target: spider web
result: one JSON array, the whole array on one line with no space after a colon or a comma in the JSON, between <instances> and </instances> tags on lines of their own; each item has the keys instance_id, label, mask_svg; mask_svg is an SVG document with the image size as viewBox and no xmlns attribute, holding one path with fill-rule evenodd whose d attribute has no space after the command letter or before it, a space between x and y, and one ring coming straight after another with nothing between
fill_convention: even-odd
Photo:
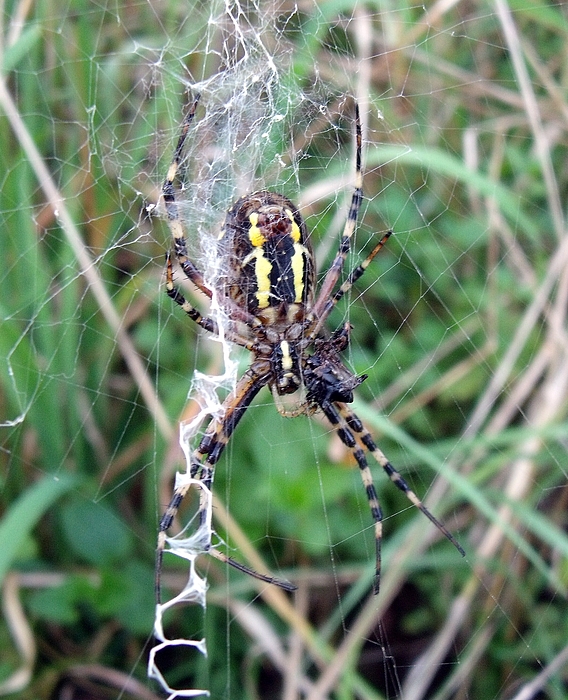
<instances>
[{"instance_id":1,"label":"spider web","mask_svg":"<svg viewBox=\"0 0 568 700\"><path fill-rule=\"evenodd\" d=\"M0 690L48 697L39 680L53 671L62 697L86 682L148 697L158 686L145 678L146 654L151 674L173 698L208 693L215 697L405 697L566 697L566 382L567 243L561 194L565 189L566 104L562 64L567 23L565 5L439 2L383 10L378 4L258 2L84 4L71 0L64 9L12 2L3 7L0 97L2 262L0 382L3 514L0 523L0 579L4 581L2 637L13 640L0 672ZM173 478L189 479L181 466L251 358L197 331L163 293L163 259L170 240L159 193L189 104L201 96L179 177L179 202L193 259L211 284L222 269L213 246L227 208L238 196L262 187L282 192L299 206L312 233L320 278L337 249L353 185L352 97L361 107L364 143L364 204L347 269L361 259L388 227L395 231L386 248L330 319L330 331L349 319L354 328L345 361L357 374L369 374L353 405L387 455L468 551L465 563L372 466L386 521L381 596L370 598L373 541L365 495L343 447L322 421L279 417L267 393L249 409L218 467L213 496L194 485L185 501L164 567L164 604L154 608L152 566L158 520L171 497ZM300 584L294 599L200 556L211 539L232 557ZM205 302L176 270L176 283L201 310ZM200 494L209 501L207 523L199 529L194 511ZM225 325L213 302L208 312Z\"/></svg>"}]
</instances>

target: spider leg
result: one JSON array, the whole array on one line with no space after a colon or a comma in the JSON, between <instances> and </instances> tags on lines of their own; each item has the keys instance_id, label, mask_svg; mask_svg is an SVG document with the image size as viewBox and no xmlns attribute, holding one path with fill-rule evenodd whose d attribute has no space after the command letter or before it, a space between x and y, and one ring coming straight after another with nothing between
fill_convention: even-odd
<instances>
[{"instance_id":1,"label":"spider leg","mask_svg":"<svg viewBox=\"0 0 568 700\"><path fill-rule=\"evenodd\" d=\"M191 478L197 477L210 490L212 484L215 466L237 425L256 395L267 382L269 377L256 374L252 369L242 376L233 392L224 400L222 417L214 419L210 424L191 458L190 473ZM161 572L166 539L166 532L170 527L189 488L189 484L184 484L175 490L171 500L160 521L156 557L156 575L155 582L156 600L160 604L161 596ZM257 579L280 586L286 590L295 590L294 586L285 581L258 573L227 556L209 549L214 557L223 561ZM201 526L206 521L205 498L200 496L199 519Z\"/></svg>"},{"instance_id":2,"label":"spider leg","mask_svg":"<svg viewBox=\"0 0 568 700\"><path fill-rule=\"evenodd\" d=\"M362 155L362 138L361 123L358 105L356 102L355 107L356 151L356 162L355 185L347 219L336 256L328 270L322 283L321 289L309 315L309 319L315 319L319 320L338 280L350 249L351 239L355 230L362 199L362 172L361 167Z\"/></svg>"},{"instance_id":3,"label":"spider leg","mask_svg":"<svg viewBox=\"0 0 568 700\"><path fill-rule=\"evenodd\" d=\"M358 465L374 522L375 542L375 563L374 594L378 595L380 586L381 561L382 525L382 511L378 499L371 472L363 448L357 441L353 433L349 428L340 408L341 404L324 401L319 405L323 412L342 441L351 451Z\"/></svg>"},{"instance_id":4,"label":"spider leg","mask_svg":"<svg viewBox=\"0 0 568 700\"><path fill-rule=\"evenodd\" d=\"M182 223L179 214L174 185L183 156L184 145L200 99L198 94L185 117L182 126L182 130L177 143L172 160L162 187L162 195L168 220L168 224L174 240L174 252L185 275L208 297L212 298L212 291L207 285L201 273L188 256L186 239Z\"/></svg>"},{"instance_id":5,"label":"spider leg","mask_svg":"<svg viewBox=\"0 0 568 700\"><path fill-rule=\"evenodd\" d=\"M371 472L364 453L364 448L371 452L391 480L424 515L428 518L457 549L461 555L465 557L465 552L459 543L449 531L426 507L378 447L360 420L345 403L328 401L321 404L321 408L342 441L351 451L358 464L375 524L376 556L376 564L374 590L375 595L379 592L380 580L382 528L382 515L372 478Z\"/></svg>"},{"instance_id":6,"label":"spider leg","mask_svg":"<svg viewBox=\"0 0 568 700\"><path fill-rule=\"evenodd\" d=\"M174 254L186 277L203 293L209 298L213 298L213 292L206 282L201 272L189 257L187 249L187 242L182 221L179 215L178 204L176 199L174 183L178 173L183 156L186 139L201 95L197 95L189 111L184 118L181 131L172 160L162 187L162 192L168 223L174 244ZM208 330L213 321L204 318L186 301L180 301L184 298L175 290L171 281L171 265L168 254L167 270L168 278L167 292L169 296L184 309L189 316L200 325ZM258 318L236 305L229 299L223 299L223 303L229 316L233 320L241 321L255 328L259 327L261 323ZM236 341L239 345L243 345L241 341ZM206 325L202 325L201 321L205 321Z\"/></svg>"},{"instance_id":7,"label":"spider leg","mask_svg":"<svg viewBox=\"0 0 568 700\"><path fill-rule=\"evenodd\" d=\"M220 334L218 325L215 320L207 316L202 316L200 312L189 302L174 284L173 279L173 271L170 253L166 253L166 293L173 301L177 303L188 316L192 320L204 329L214 335L219 336ZM230 327L224 330L225 339L254 352L255 345L254 341L234 332Z\"/></svg>"},{"instance_id":8,"label":"spider leg","mask_svg":"<svg viewBox=\"0 0 568 700\"><path fill-rule=\"evenodd\" d=\"M369 255L356 267L350 273L348 277L334 294L324 304L312 333L313 335L317 335L327 317L342 297L351 290L354 284L358 281L377 254L384 246L392 234L392 231L388 231L376 245Z\"/></svg>"},{"instance_id":9,"label":"spider leg","mask_svg":"<svg viewBox=\"0 0 568 700\"><path fill-rule=\"evenodd\" d=\"M352 432L357 442L371 453L397 488L404 493L414 506L418 508L438 529L454 546L462 556L465 556L465 551L453 535L429 510L410 487L402 476L393 466L373 440L369 432L354 412L344 403L337 402L336 404L340 416L343 420L344 428Z\"/></svg>"},{"instance_id":10,"label":"spider leg","mask_svg":"<svg viewBox=\"0 0 568 700\"><path fill-rule=\"evenodd\" d=\"M208 317L203 317L197 309L188 302L180 291L175 286L173 280L173 272L171 258L169 251L166 255L166 293L173 301L177 303L190 318L192 320L207 331L218 336L219 332L217 324L214 320Z\"/></svg>"},{"instance_id":11,"label":"spider leg","mask_svg":"<svg viewBox=\"0 0 568 700\"><path fill-rule=\"evenodd\" d=\"M298 587L282 579L269 575L262 574L246 566L216 549L211 548L208 553L212 556L225 564L230 565L237 570L265 583L275 585L288 592L293 592L297 590Z\"/></svg>"}]
</instances>

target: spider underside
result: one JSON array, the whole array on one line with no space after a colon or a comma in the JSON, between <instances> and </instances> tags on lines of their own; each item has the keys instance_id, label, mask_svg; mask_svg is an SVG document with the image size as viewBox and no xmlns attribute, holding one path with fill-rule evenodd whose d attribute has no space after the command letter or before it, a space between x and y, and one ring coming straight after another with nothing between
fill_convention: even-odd
<instances>
[{"instance_id":1,"label":"spider underside","mask_svg":"<svg viewBox=\"0 0 568 700\"><path fill-rule=\"evenodd\" d=\"M341 361L340 353L348 346L351 326L347 323L330 335L324 331L324 322L337 303L361 276L391 235L388 231L361 264L354 268L343 283L336 289L350 246L362 201L361 128L358 108L355 104L356 150L355 186L348 215L337 253L322 282L319 292L315 297L315 263L306 225L296 206L284 196L270 191L259 191L239 198L228 211L218 242L218 252L225 260L224 272L214 287L230 322L224 333L228 340L248 349L252 354L251 364L224 402L221 419L212 419L191 458L190 475L211 489L215 466L241 418L261 388L268 386L273 393L278 410L285 415L312 414L318 410L322 412L358 464L372 514L376 547L374 593L379 592L381 561L382 514L365 453L371 453L393 482L437 527L464 556L464 551L449 531L428 510L374 442L369 432L347 404L353 402L353 391L367 377L354 375ZM188 255L184 229L179 217L174 185L183 155L184 144L199 101L198 96L183 122L182 130L162 191L169 226L173 237L175 257L187 278L210 299L214 293ZM166 292L194 322L213 335L220 331L214 319L200 314L174 285L171 259L168 253L166 271ZM189 487L183 484L177 487L159 525L156 573L156 594L160 601L160 577L166 534ZM211 554L247 574L290 591L297 588L286 581L254 571L209 546ZM289 414L280 399L303 388L304 397L298 409ZM200 501L200 519L205 518Z\"/></svg>"}]
</instances>

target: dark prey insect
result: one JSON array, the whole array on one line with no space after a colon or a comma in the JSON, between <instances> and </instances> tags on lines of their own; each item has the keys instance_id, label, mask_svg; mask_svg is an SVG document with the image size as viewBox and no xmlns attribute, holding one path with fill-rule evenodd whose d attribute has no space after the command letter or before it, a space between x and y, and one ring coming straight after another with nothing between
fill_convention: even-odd
<instances>
[{"instance_id":1,"label":"dark prey insect","mask_svg":"<svg viewBox=\"0 0 568 700\"><path fill-rule=\"evenodd\" d=\"M365 453L371 453L391 480L408 498L452 543L463 556L464 551L449 531L427 509L375 443L369 432L347 404L353 402L353 392L367 377L354 375L341 361L340 354L348 346L351 326L347 323L329 335L324 328L324 322L337 303L363 274L392 233L386 233L362 262L352 270L343 283L337 286L350 246L362 201L361 130L358 106L355 106L356 148L355 188L337 253L322 282L319 293L315 294L315 263L306 225L296 206L286 197L270 191L258 191L239 198L228 211L218 242L218 251L225 263L222 274L214 286L230 322L224 337L252 352L251 364L224 402L222 418L213 418L191 459L190 475L210 488L215 466L241 418L261 388L268 386L273 393L278 410L285 415L311 414L320 410L358 463L373 520L376 549L374 592L379 592L381 559L382 514ZM162 191L176 259L187 278L210 299L214 293L188 255L185 233L178 211L174 185L183 155L184 144L199 101L198 96L184 120L181 134ZM212 334L218 334L217 321L201 314L174 285L171 258L167 255L166 292L194 322ZM189 487L184 485L177 487L160 523L157 554L156 584L158 600L160 596L160 577L166 534ZM278 585L286 590L295 590L292 584L254 571L210 547L211 554L260 580ZM282 404L282 397L303 388L304 396L299 409L289 413ZM200 504L202 522L204 514Z\"/></svg>"}]
</instances>

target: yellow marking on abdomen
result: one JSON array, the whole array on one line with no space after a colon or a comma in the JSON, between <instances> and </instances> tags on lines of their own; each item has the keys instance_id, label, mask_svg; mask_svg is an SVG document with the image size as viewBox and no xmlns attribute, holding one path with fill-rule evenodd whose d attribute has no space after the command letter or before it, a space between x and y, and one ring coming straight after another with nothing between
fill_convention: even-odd
<instances>
[{"instance_id":1,"label":"yellow marking on abdomen","mask_svg":"<svg viewBox=\"0 0 568 700\"><path fill-rule=\"evenodd\" d=\"M256 247L242 262L243 267L254 259L255 263L254 271L257 287L255 294L260 309L266 308L269 304L269 299L271 287L270 280L270 275L273 267L271 262L266 258L262 247Z\"/></svg>"},{"instance_id":2,"label":"yellow marking on abdomen","mask_svg":"<svg viewBox=\"0 0 568 700\"><path fill-rule=\"evenodd\" d=\"M285 211L288 217L292 221L292 226L291 237L294 243L298 243L301 237L301 233L300 229L293 216L292 212L287 208Z\"/></svg>"},{"instance_id":3,"label":"yellow marking on abdomen","mask_svg":"<svg viewBox=\"0 0 568 700\"><path fill-rule=\"evenodd\" d=\"M308 255L307 249L301 243L294 243L294 253L291 259L291 263L294 282L295 302L300 304L302 301L304 290L304 284L305 260L304 256Z\"/></svg>"},{"instance_id":4,"label":"yellow marking on abdomen","mask_svg":"<svg viewBox=\"0 0 568 700\"><path fill-rule=\"evenodd\" d=\"M258 212L252 212L249 217L250 224L250 228L248 233L249 239L253 247L257 248L263 245L266 241L266 239L263 235L258 225L258 219L259 217Z\"/></svg>"}]
</instances>

